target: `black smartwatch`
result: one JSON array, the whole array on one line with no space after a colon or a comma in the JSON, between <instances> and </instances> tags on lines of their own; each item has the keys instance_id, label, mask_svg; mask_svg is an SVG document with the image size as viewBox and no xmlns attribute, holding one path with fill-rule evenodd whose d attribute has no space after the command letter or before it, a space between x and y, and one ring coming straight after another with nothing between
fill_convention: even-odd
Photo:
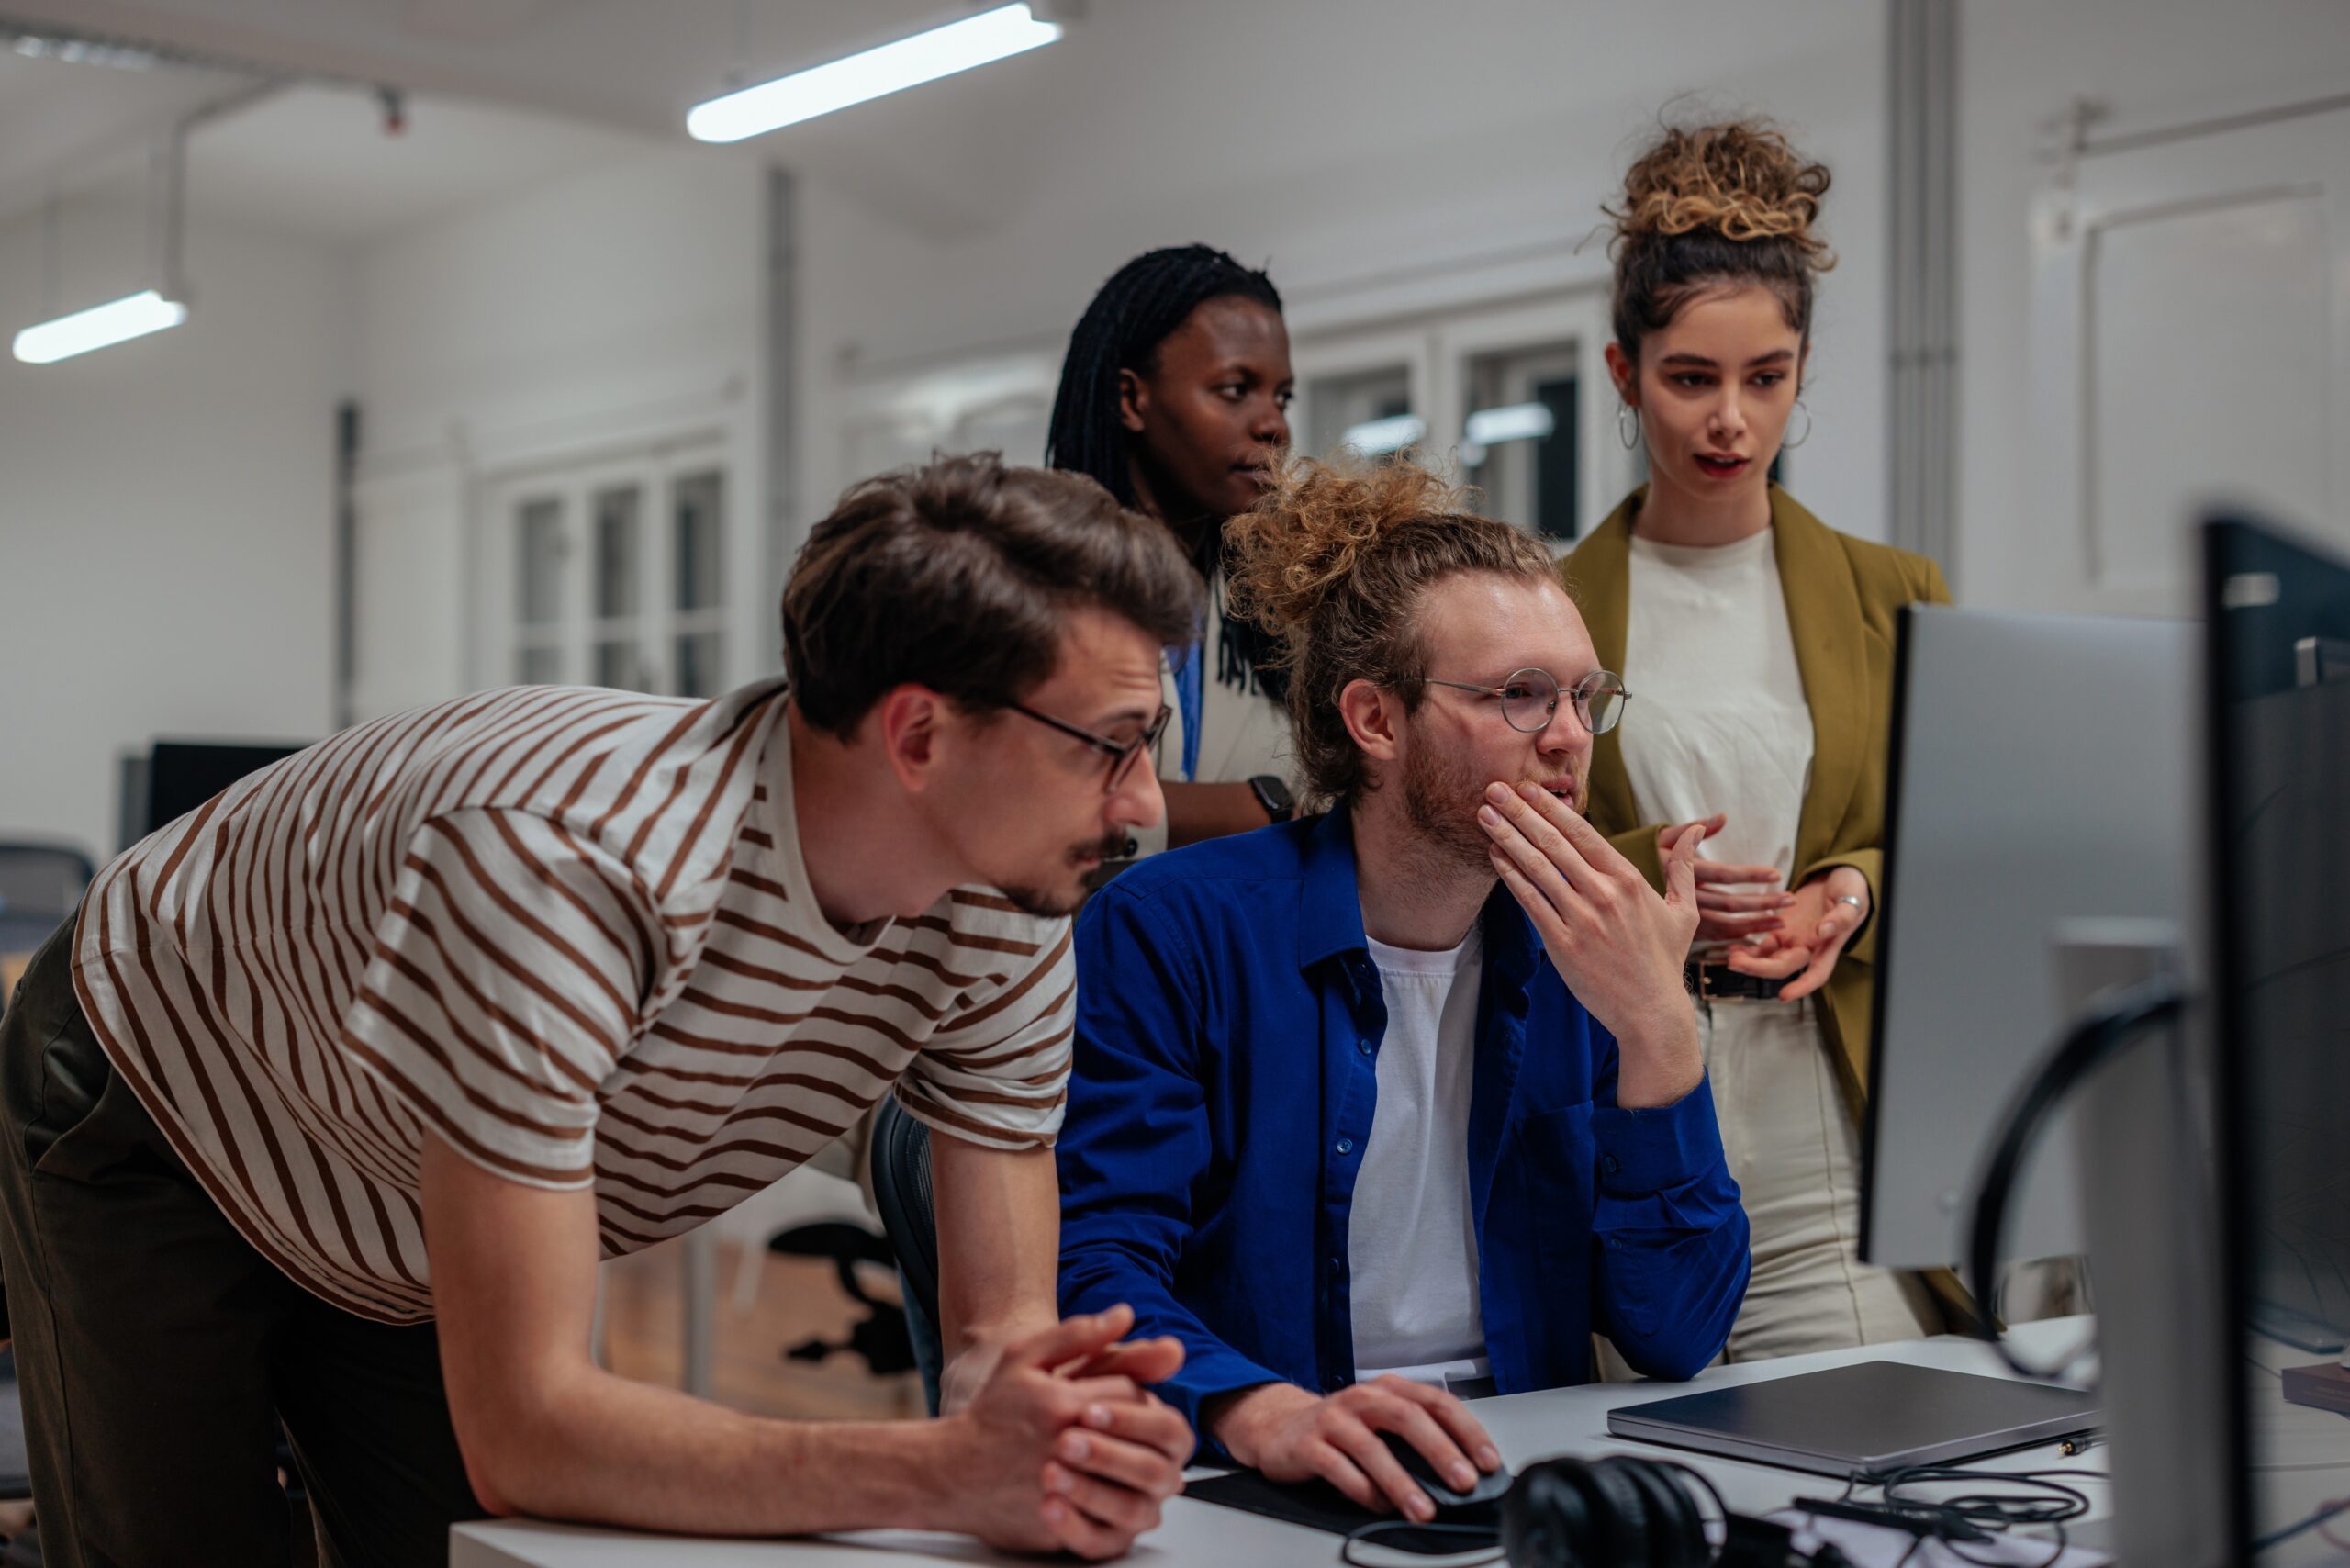
<instances>
[{"instance_id":1,"label":"black smartwatch","mask_svg":"<svg viewBox=\"0 0 2350 1568\"><path fill-rule=\"evenodd\" d=\"M1260 775L1248 779L1248 785L1272 823L1290 822L1295 815L1295 799L1286 784L1279 776Z\"/></svg>"}]
</instances>

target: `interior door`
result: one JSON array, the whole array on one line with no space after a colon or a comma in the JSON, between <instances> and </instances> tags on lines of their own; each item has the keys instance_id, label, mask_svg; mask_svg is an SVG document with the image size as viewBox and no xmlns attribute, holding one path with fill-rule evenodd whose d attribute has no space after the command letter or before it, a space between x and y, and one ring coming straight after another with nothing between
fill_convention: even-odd
<instances>
[{"instance_id":1,"label":"interior door","mask_svg":"<svg viewBox=\"0 0 2350 1568\"><path fill-rule=\"evenodd\" d=\"M2086 152L2044 191L2034 221L2033 363L2034 495L2051 536L2042 607L2160 615L2189 613L2194 572L2186 527L2203 505L2234 500L2350 548L2350 109L2209 129L2140 136Z\"/></svg>"}]
</instances>

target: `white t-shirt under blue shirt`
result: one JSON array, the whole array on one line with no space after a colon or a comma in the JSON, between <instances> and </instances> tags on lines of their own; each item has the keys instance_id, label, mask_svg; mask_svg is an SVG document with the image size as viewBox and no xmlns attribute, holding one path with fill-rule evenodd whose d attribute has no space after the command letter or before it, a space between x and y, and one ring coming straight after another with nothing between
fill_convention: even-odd
<instances>
[{"instance_id":1,"label":"white t-shirt under blue shirt","mask_svg":"<svg viewBox=\"0 0 2350 1568\"><path fill-rule=\"evenodd\" d=\"M1391 1372L1438 1384L1489 1375L1480 1305L1477 1246L1470 1201L1466 1138L1474 1073L1474 1035L1482 966L1482 935L1473 927L1461 945L1438 952L1402 949L1367 938L1370 954L1379 970L1388 1020L1376 1061L1377 1105L1353 1193L1348 1238L1351 1320L1357 1382Z\"/></svg>"}]
</instances>

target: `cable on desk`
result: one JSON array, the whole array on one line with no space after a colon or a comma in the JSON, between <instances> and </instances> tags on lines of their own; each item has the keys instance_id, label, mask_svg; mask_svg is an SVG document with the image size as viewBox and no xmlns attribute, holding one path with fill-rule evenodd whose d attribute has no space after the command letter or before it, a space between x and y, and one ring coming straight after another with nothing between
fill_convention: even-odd
<instances>
[{"instance_id":1,"label":"cable on desk","mask_svg":"<svg viewBox=\"0 0 2350 1568\"><path fill-rule=\"evenodd\" d=\"M2329 1503L2299 1522L2280 1529L2256 1540L2252 1547L2255 1556L2312 1529L2323 1530L2330 1521L2350 1511L2350 1498ZM2329 1532L2326 1537L2330 1541L2333 1539Z\"/></svg>"},{"instance_id":2,"label":"cable on desk","mask_svg":"<svg viewBox=\"0 0 2350 1568\"><path fill-rule=\"evenodd\" d=\"M2054 1551L2033 1568L2054 1568L2069 1547L2065 1523L2085 1517L2092 1508L2089 1496L2066 1480L2107 1479L2098 1473L2074 1470L1991 1471L1955 1466L1920 1465L1872 1473L1859 1473L1848 1478L1843 1501L1863 1485L1881 1488L1884 1500L1920 1518L1924 1528L1903 1562L1917 1553L1930 1532L1962 1562L1986 1568L1998 1568L1993 1560L1970 1555L1959 1543L1979 1540L2018 1527L2045 1526L2054 1530ZM2003 1493L1986 1490L1938 1498L1902 1495L1903 1487L1967 1483L1986 1486L2021 1486Z\"/></svg>"},{"instance_id":3,"label":"cable on desk","mask_svg":"<svg viewBox=\"0 0 2350 1568\"><path fill-rule=\"evenodd\" d=\"M1378 1537L1386 1532L1407 1530L1440 1535L1456 1535L1463 1538L1460 1553L1489 1547L1493 1549L1488 1555L1466 1560L1458 1554L1412 1553L1435 1558L1456 1568L1482 1568L1505 1560L1506 1553L1499 1545L1500 1532L1497 1525L1432 1522L1427 1523L1393 1518L1371 1521L1349 1531L1342 1538L1339 1560L1349 1568L1377 1568L1356 1554L1357 1544L1379 1545Z\"/></svg>"},{"instance_id":4,"label":"cable on desk","mask_svg":"<svg viewBox=\"0 0 2350 1568\"><path fill-rule=\"evenodd\" d=\"M2163 974L2123 989L2077 1020L2007 1109L2001 1137L1978 1184L1972 1217L1968 1271L1978 1307L1973 1326L1977 1335L1992 1343L2017 1373L2039 1381L2053 1381L2082 1357L2086 1343L2053 1367L2036 1367L2024 1361L2008 1341L1992 1309L2012 1191L2044 1123L2090 1073L2139 1037L2148 1025L2176 1018L2184 1009L2187 995L2175 978Z\"/></svg>"}]
</instances>

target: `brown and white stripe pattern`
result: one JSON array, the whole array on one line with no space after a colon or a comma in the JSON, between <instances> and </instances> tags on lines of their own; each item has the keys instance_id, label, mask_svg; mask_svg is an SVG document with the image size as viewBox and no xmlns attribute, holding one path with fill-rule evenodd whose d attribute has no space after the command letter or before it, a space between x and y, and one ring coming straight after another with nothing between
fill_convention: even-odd
<instances>
[{"instance_id":1,"label":"brown and white stripe pattern","mask_svg":"<svg viewBox=\"0 0 2350 1568\"><path fill-rule=\"evenodd\" d=\"M621 1255L690 1228L778 1179L831 1141L890 1089L932 1126L992 1148L1047 1145L1059 1127L1075 988L1068 923L1026 917L996 894L960 889L926 913L846 936L822 917L799 859L782 683L769 680L704 704L586 689L511 688L366 723L262 771L128 851L102 873L81 914L74 970L81 1001L111 1059L242 1235L297 1281L348 1310L392 1323L431 1316L430 1280L416 1198L420 1137L428 1127L489 1170L535 1186L596 1189L606 1254Z\"/></svg>"}]
</instances>

